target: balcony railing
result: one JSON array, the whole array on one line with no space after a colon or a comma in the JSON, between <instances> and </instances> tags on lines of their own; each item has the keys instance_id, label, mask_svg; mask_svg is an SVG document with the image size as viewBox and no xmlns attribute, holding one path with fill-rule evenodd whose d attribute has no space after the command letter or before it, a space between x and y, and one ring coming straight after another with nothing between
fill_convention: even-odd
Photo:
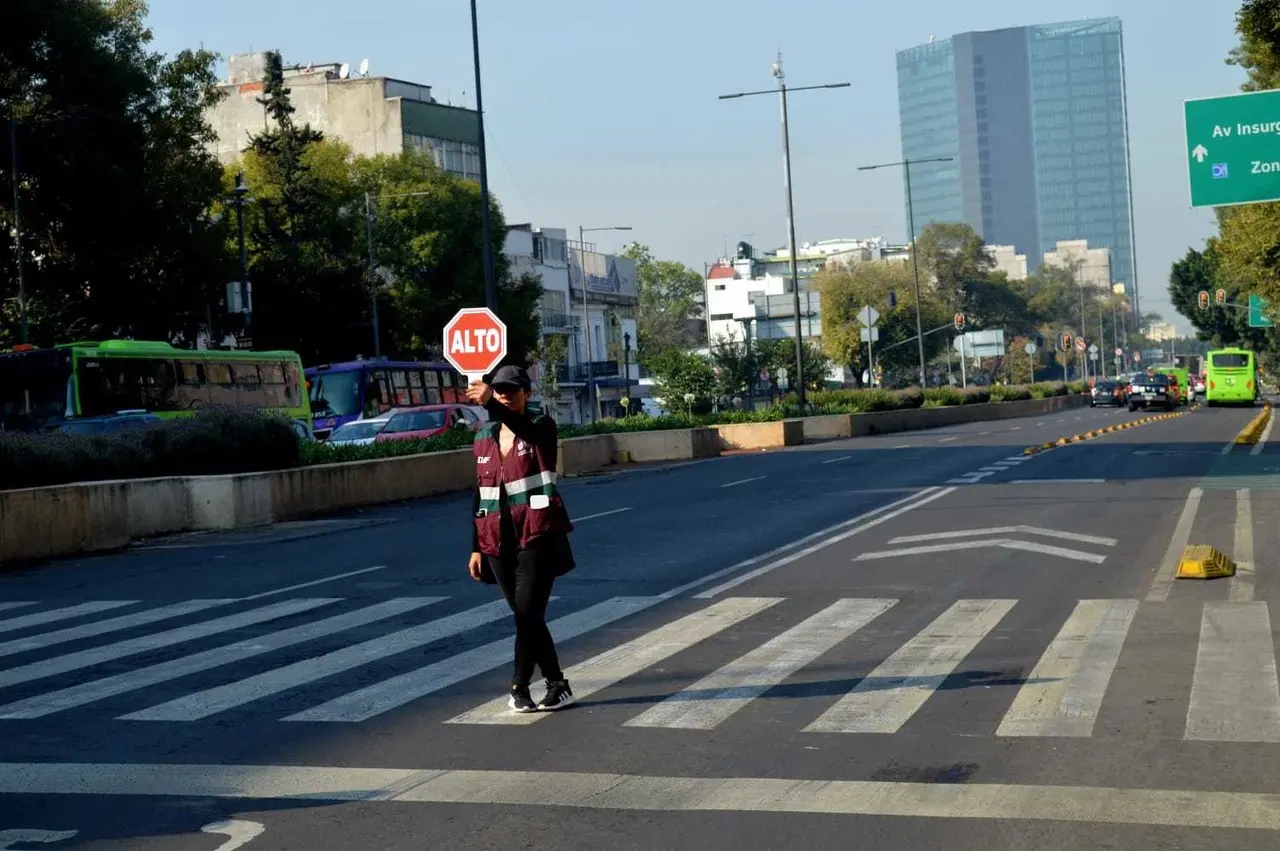
<instances>
[{"instance_id":1,"label":"balcony railing","mask_svg":"<svg viewBox=\"0 0 1280 851\"><path fill-rule=\"evenodd\" d=\"M558 382L585 383L588 379L587 364L579 364L568 366L562 364L557 367L556 372ZM591 363L591 378L596 379L617 377L622 373L616 361L597 361Z\"/></svg>"},{"instance_id":2,"label":"balcony railing","mask_svg":"<svg viewBox=\"0 0 1280 851\"><path fill-rule=\"evenodd\" d=\"M572 314L543 311L540 314L540 328L545 333L552 333L569 330L577 327L579 318Z\"/></svg>"}]
</instances>

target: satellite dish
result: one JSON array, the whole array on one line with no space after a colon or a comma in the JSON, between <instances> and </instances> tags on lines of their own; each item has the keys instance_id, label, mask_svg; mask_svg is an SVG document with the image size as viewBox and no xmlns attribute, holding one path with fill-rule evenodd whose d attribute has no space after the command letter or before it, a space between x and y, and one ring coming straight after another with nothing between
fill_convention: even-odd
<instances>
[{"instance_id":1,"label":"satellite dish","mask_svg":"<svg viewBox=\"0 0 1280 851\"><path fill-rule=\"evenodd\" d=\"M338 75L340 79L348 79L350 72L350 68L349 63L341 63L339 70Z\"/></svg>"},{"instance_id":2,"label":"satellite dish","mask_svg":"<svg viewBox=\"0 0 1280 851\"><path fill-rule=\"evenodd\" d=\"M366 58L361 61L358 69L361 76L367 76L369 71L369 60Z\"/></svg>"}]
</instances>

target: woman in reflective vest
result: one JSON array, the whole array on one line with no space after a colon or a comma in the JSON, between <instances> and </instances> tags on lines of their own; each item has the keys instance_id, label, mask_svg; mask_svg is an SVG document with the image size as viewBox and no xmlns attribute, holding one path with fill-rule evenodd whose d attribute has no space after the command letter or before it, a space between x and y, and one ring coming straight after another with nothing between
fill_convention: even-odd
<instances>
[{"instance_id":1,"label":"woman in reflective vest","mask_svg":"<svg viewBox=\"0 0 1280 851\"><path fill-rule=\"evenodd\" d=\"M466 392L470 401L484 407L494 422L478 433L474 442L477 482L473 505L474 529L469 571L473 579L498 585L513 612L516 631L514 666L508 705L517 712L555 710L573 703L574 695L562 671L545 615L555 578L568 572L574 565L567 535L573 528L557 487L558 436L555 421L546 415L532 416L526 411L531 385L525 369L515 366L503 366L492 376L490 384L475 381ZM535 704L528 689L536 666L546 680L546 695Z\"/></svg>"}]
</instances>

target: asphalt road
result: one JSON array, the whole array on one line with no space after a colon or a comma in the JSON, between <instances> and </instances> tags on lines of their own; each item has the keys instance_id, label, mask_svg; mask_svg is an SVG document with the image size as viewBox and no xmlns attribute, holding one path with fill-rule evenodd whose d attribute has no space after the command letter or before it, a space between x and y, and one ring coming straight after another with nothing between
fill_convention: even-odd
<instances>
[{"instance_id":1,"label":"asphalt road","mask_svg":"<svg viewBox=\"0 0 1280 851\"><path fill-rule=\"evenodd\" d=\"M581 704L558 715L512 716L499 707L510 667L510 621L495 591L465 578L469 503L456 496L252 532L172 537L114 555L59 562L0 577L0 847L98 849L415 849L442 844L472 848L930 848L1274 849L1280 841L1280 696L1268 602L1280 589L1273 553L1280 544L1280 449L1229 446L1254 411L1209 408L1028 457L1025 447L1145 415L1085 409L1043 417L838 442L574 480L566 486L579 568L557 584L552 623ZM1241 563L1236 577L1206 582L1171 580L1183 544L1210 544Z\"/></svg>"}]
</instances>

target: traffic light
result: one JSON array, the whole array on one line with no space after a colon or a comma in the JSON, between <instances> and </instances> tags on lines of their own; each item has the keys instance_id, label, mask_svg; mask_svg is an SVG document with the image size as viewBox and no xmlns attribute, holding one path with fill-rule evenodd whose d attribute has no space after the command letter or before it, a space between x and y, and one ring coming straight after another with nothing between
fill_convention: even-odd
<instances>
[{"instance_id":1,"label":"traffic light","mask_svg":"<svg viewBox=\"0 0 1280 851\"><path fill-rule=\"evenodd\" d=\"M1042 335L1037 335L1035 338L1035 342L1038 349L1043 349L1045 344L1044 339Z\"/></svg>"},{"instance_id":2,"label":"traffic light","mask_svg":"<svg viewBox=\"0 0 1280 851\"><path fill-rule=\"evenodd\" d=\"M888 305L890 309L895 309L897 306L897 301L896 292L890 289L888 296Z\"/></svg>"},{"instance_id":3,"label":"traffic light","mask_svg":"<svg viewBox=\"0 0 1280 851\"><path fill-rule=\"evenodd\" d=\"M954 326L957 331L962 331L965 323L965 318L963 313L956 313L954 317Z\"/></svg>"},{"instance_id":4,"label":"traffic light","mask_svg":"<svg viewBox=\"0 0 1280 851\"><path fill-rule=\"evenodd\" d=\"M1198 304L1200 309L1206 309L1209 305L1209 293L1206 291L1200 291L1198 294Z\"/></svg>"},{"instance_id":5,"label":"traffic light","mask_svg":"<svg viewBox=\"0 0 1280 851\"><path fill-rule=\"evenodd\" d=\"M1220 287L1216 292L1215 297L1216 303L1219 305L1225 305L1227 298L1226 290Z\"/></svg>"},{"instance_id":6,"label":"traffic light","mask_svg":"<svg viewBox=\"0 0 1280 851\"><path fill-rule=\"evenodd\" d=\"M1063 352L1070 352L1072 345L1072 335L1068 332L1062 332L1059 339L1059 349Z\"/></svg>"}]
</instances>

